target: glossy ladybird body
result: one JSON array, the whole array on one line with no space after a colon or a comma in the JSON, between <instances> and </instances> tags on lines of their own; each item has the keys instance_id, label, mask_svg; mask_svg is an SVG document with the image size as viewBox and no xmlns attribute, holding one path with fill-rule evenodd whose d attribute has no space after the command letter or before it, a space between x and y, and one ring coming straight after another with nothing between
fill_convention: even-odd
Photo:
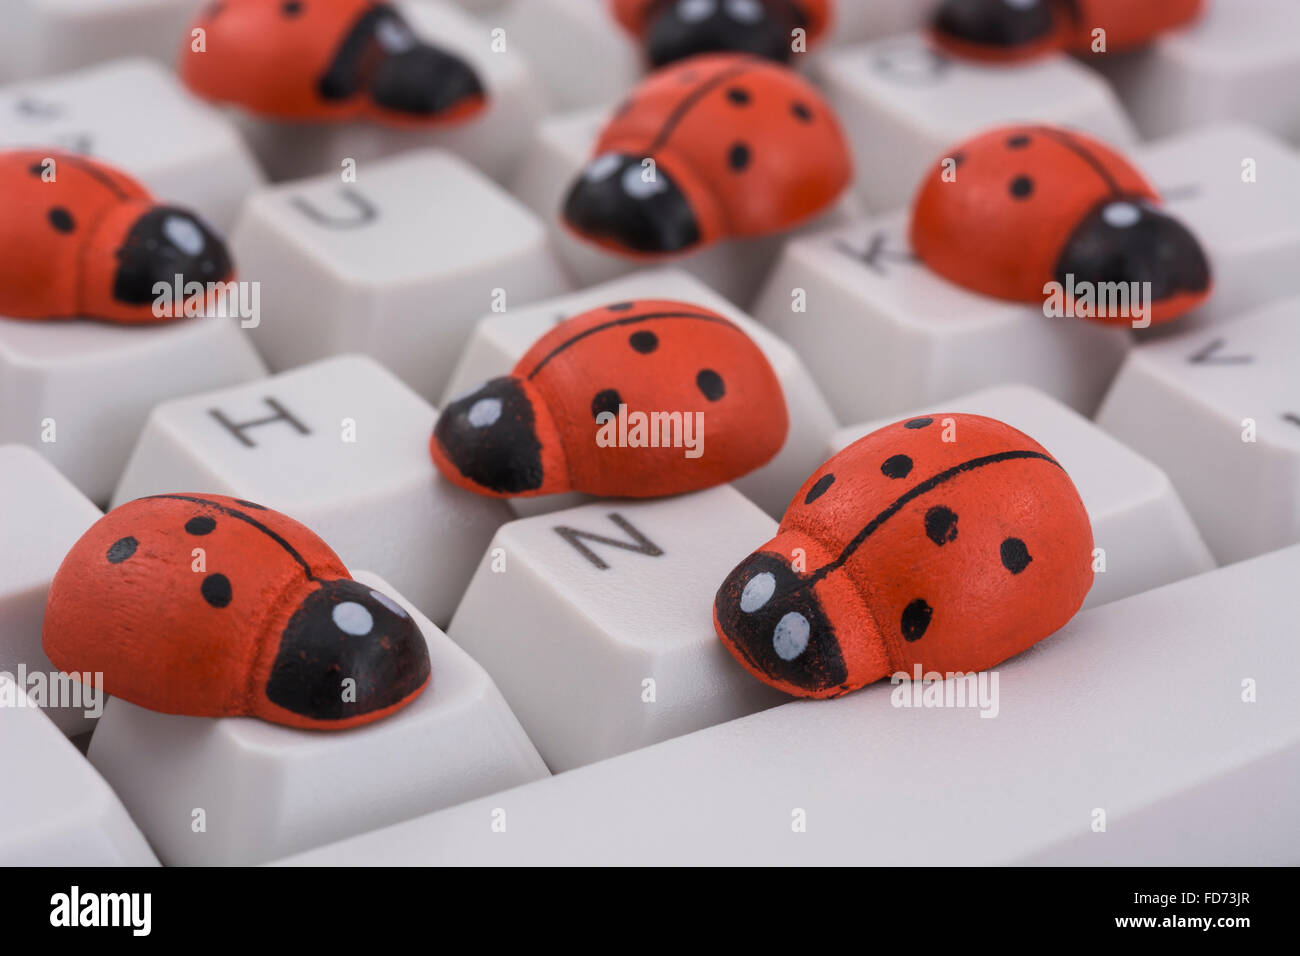
<instances>
[{"instance_id":1,"label":"glossy ladybird body","mask_svg":"<svg viewBox=\"0 0 1300 956\"><path fill-rule=\"evenodd\" d=\"M825 33L831 16L832 0L609 0L614 14L626 29L643 40L650 61L657 67L697 54L722 51L752 53L781 63L790 60L798 36L806 49Z\"/></svg>"},{"instance_id":2,"label":"glossy ladybird body","mask_svg":"<svg viewBox=\"0 0 1300 956\"><path fill-rule=\"evenodd\" d=\"M1211 293L1211 270L1200 244L1188 229L1161 209L1159 196L1143 176L1115 150L1083 134L1045 126L1013 126L991 130L955 147L926 177L916 197L911 225L911 246L928 267L953 282L991 297L1042 304L1050 284L1105 293L1115 282L1142 295L1151 322L1158 323L1178 317L1205 301ZM1086 316L1104 322L1131 324L1138 310L1131 308Z\"/></svg>"},{"instance_id":3,"label":"glossy ladybird body","mask_svg":"<svg viewBox=\"0 0 1300 956\"><path fill-rule=\"evenodd\" d=\"M223 243L199 217L186 210L157 203L140 183L107 164L86 157L35 150L0 151L0 309L0 316L33 319L88 317L123 323L155 322L185 313L182 307L161 314L155 310L157 282L173 289L179 274L183 284L226 282L232 275L231 259Z\"/></svg>"},{"instance_id":4,"label":"glossy ladybird body","mask_svg":"<svg viewBox=\"0 0 1300 956\"><path fill-rule=\"evenodd\" d=\"M615 303L565 320L537 341L507 377L494 379L443 409L429 445L434 462L448 480L479 493L496 496L532 496L574 490L605 497L649 497L690 491L730 481L769 461L783 446L789 425L781 384L759 347L731 321L708 309L669 299Z\"/></svg>"},{"instance_id":5,"label":"glossy ladybird body","mask_svg":"<svg viewBox=\"0 0 1300 956\"><path fill-rule=\"evenodd\" d=\"M781 522L777 536L736 567L722 584L715 601L715 627L724 644L753 675L788 694L832 698L897 672L971 672L991 667L1056 631L1078 610L1092 583L1090 522L1073 483L1050 454L1028 436L996 420L962 413L903 420L866 436L825 462L797 493Z\"/></svg>"},{"instance_id":6,"label":"glossy ladybird body","mask_svg":"<svg viewBox=\"0 0 1300 956\"><path fill-rule=\"evenodd\" d=\"M422 126L464 120L485 106L485 89L474 68L456 54L428 43L415 34L395 6L369 0L221 0L207 5L196 20L181 55L179 74L192 91L207 99L237 105L257 114L287 120L324 121L361 119L402 126Z\"/></svg>"},{"instance_id":7,"label":"glossy ladybird body","mask_svg":"<svg viewBox=\"0 0 1300 956\"><path fill-rule=\"evenodd\" d=\"M1143 46L1165 31L1185 25L1200 16L1205 0L945 0L934 16L932 35L940 47L960 57L997 62L1020 61L1056 51L1111 53Z\"/></svg>"},{"instance_id":8,"label":"glossy ladybird body","mask_svg":"<svg viewBox=\"0 0 1300 956\"><path fill-rule=\"evenodd\" d=\"M849 183L851 168L848 148L836 116L817 90L793 71L757 57L735 54L713 54L694 57L656 72L633 91L598 138L594 155L568 193L563 211L565 221L580 237L610 250L634 257L652 257L692 251L724 238L757 236L784 230L826 209Z\"/></svg>"},{"instance_id":9,"label":"glossy ladybird body","mask_svg":"<svg viewBox=\"0 0 1300 956\"><path fill-rule=\"evenodd\" d=\"M169 494L135 500L112 511L95 523L71 549L52 581L44 619L43 648L54 665L67 672L100 672L106 693L159 712L210 717L248 715L299 728L339 729L374 721L406 705L424 689L431 675L427 644L411 617L391 598L351 579L340 559L311 531L286 516L253 503L218 495Z\"/></svg>"}]
</instances>

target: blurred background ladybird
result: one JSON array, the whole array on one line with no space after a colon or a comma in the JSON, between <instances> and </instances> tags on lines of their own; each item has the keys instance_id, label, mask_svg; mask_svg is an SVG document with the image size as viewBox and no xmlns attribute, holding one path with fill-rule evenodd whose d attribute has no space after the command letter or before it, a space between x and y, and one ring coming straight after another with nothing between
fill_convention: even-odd
<instances>
[{"instance_id":1,"label":"blurred background ladybird","mask_svg":"<svg viewBox=\"0 0 1300 956\"><path fill-rule=\"evenodd\" d=\"M953 282L982 294L1009 300L1042 304L1053 281L1065 288L1108 283L1149 283L1149 321L1154 324L1177 318L1202 304L1212 294L1211 269L1199 241L1187 228L1160 208L1160 196L1141 174L1114 149L1080 132L1039 125L1002 127L988 131L954 147L925 178L915 200L910 231L913 251L929 268ZM1131 324L1131 314L1095 315L1087 317L1115 324Z\"/></svg>"},{"instance_id":2,"label":"blurred background ladybird","mask_svg":"<svg viewBox=\"0 0 1300 956\"><path fill-rule=\"evenodd\" d=\"M774 537L730 572L717 593L714 612L716 632L737 660L759 679L794 696L835 697L899 671L971 672L984 669L1020 652L1063 626L1080 607L1093 581L1091 525L1073 482L1051 455L1030 437L999 421L964 413L902 420L862 438L823 464L796 493Z\"/></svg>"},{"instance_id":3,"label":"blurred background ladybird","mask_svg":"<svg viewBox=\"0 0 1300 956\"><path fill-rule=\"evenodd\" d=\"M992 61L1018 61L1060 50L1075 52L1118 52L1145 45L1160 33L1189 23L1201 15L1205 0L944 0L932 20L932 35L940 48L960 57ZM1104 31L1104 49L1095 47L1102 38L1093 31Z\"/></svg>"},{"instance_id":4,"label":"blurred background ladybird","mask_svg":"<svg viewBox=\"0 0 1300 956\"><path fill-rule=\"evenodd\" d=\"M832 12L832 0L610 0L614 15L627 30L642 38L651 63L660 66L700 53L725 51L751 53L779 62L787 62L793 51L794 30L804 30L803 38L809 46L825 34Z\"/></svg>"},{"instance_id":5,"label":"blurred background ladybird","mask_svg":"<svg viewBox=\"0 0 1300 956\"><path fill-rule=\"evenodd\" d=\"M633 91L599 136L593 157L570 189L563 206L564 221L581 238L622 255L645 258L688 252L728 237L752 237L785 230L827 209L850 183L851 165L848 147L838 120L818 90L793 71L757 57L739 54L707 54L680 61L653 74Z\"/></svg>"},{"instance_id":6,"label":"blurred background ladybird","mask_svg":"<svg viewBox=\"0 0 1300 956\"><path fill-rule=\"evenodd\" d=\"M788 429L788 415L780 383L762 351L741 329L723 316L702 307L669 299L616 303L575 316L557 325L532 346L508 377L494 379L442 409L430 442L431 457L444 476L464 488L494 496L534 496L574 490L601 496L646 497L680 493L725 483L763 465L783 447ZM642 435L681 436L681 443L661 440L658 448L637 441L634 416L668 415L648 422ZM597 438L603 426L631 435L631 440L609 444ZM698 443L698 454L688 454L687 441Z\"/></svg>"},{"instance_id":7,"label":"blurred background ladybird","mask_svg":"<svg viewBox=\"0 0 1300 956\"><path fill-rule=\"evenodd\" d=\"M422 41L392 5L371 0L219 0L207 5L200 14L186 40L178 70L187 87L206 99L238 105L256 114L290 120L367 119L398 126L420 126L462 121L483 109L486 99L485 89L475 70L458 55Z\"/></svg>"},{"instance_id":8,"label":"blurred background ladybird","mask_svg":"<svg viewBox=\"0 0 1300 956\"><path fill-rule=\"evenodd\" d=\"M90 527L69 552L50 584L41 642L52 663L67 673L100 672L106 693L158 712L209 717L248 715L301 729L339 729L375 721L410 703L430 681L427 643L410 615L390 597L353 580L335 553L306 527L281 514L250 502L218 495L170 494L138 499L114 509ZM344 679L355 680L354 695L345 695Z\"/></svg>"},{"instance_id":9,"label":"blurred background ladybird","mask_svg":"<svg viewBox=\"0 0 1300 956\"><path fill-rule=\"evenodd\" d=\"M83 156L36 150L0 151L0 316L33 319L89 317L124 323L153 323L185 313L178 307L161 316L154 309L157 282L173 288L179 274L183 283L223 283L233 278L231 258L219 236L193 212L156 202L141 184L108 164Z\"/></svg>"}]
</instances>

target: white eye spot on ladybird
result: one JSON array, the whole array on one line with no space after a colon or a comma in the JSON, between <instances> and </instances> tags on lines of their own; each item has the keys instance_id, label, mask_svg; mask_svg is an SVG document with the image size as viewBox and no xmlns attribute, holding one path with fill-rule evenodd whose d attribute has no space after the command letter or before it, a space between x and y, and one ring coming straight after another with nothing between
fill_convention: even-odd
<instances>
[{"instance_id":1,"label":"white eye spot on ladybird","mask_svg":"<svg viewBox=\"0 0 1300 956\"><path fill-rule=\"evenodd\" d=\"M676 9L676 14L681 21L688 23L696 23L708 18L713 14L716 8L716 0L679 0Z\"/></svg>"},{"instance_id":2,"label":"white eye spot on ladybird","mask_svg":"<svg viewBox=\"0 0 1300 956\"><path fill-rule=\"evenodd\" d=\"M374 623L372 615L364 606L358 603L349 601L335 605L332 611L332 617L335 624L344 633L356 636L362 636L370 633Z\"/></svg>"},{"instance_id":3,"label":"white eye spot on ladybird","mask_svg":"<svg viewBox=\"0 0 1300 956\"><path fill-rule=\"evenodd\" d=\"M398 21L390 19L379 20L375 33L380 46L388 53L402 53L413 49L417 44L416 38L406 26Z\"/></svg>"},{"instance_id":4,"label":"white eye spot on ladybird","mask_svg":"<svg viewBox=\"0 0 1300 956\"><path fill-rule=\"evenodd\" d=\"M491 426L500 418L502 411L502 404L501 399L488 397L480 399L471 406L467 414L467 421L476 428L483 428Z\"/></svg>"},{"instance_id":5,"label":"white eye spot on ladybird","mask_svg":"<svg viewBox=\"0 0 1300 956\"><path fill-rule=\"evenodd\" d=\"M1031 9L1039 6L1041 0L1004 0L1005 5L1014 9L1021 10Z\"/></svg>"},{"instance_id":6,"label":"white eye spot on ladybird","mask_svg":"<svg viewBox=\"0 0 1300 956\"><path fill-rule=\"evenodd\" d=\"M173 215L167 217L164 221L162 231L166 238L183 253L192 256L197 255L204 250L205 244L201 230L193 220L187 217Z\"/></svg>"},{"instance_id":7,"label":"white eye spot on ladybird","mask_svg":"<svg viewBox=\"0 0 1300 956\"><path fill-rule=\"evenodd\" d=\"M622 177L622 187L625 193L636 199L645 199L663 191L666 187L662 181L653 177L649 179L642 175L643 171L639 166L631 166L624 173Z\"/></svg>"},{"instance_id":8,"label":"white eye spot on ladybird","mask_svg":"<svg viewBox=\"0 0 1300 956\"><path fill-rule=\"evenodd\" d=\"M598 182L606 179L614 173L622 165L623 159L618 153L606 153L597 157L588 164L583 173L584 179L590 182Z\"/></svg>"},{"instance_id":9,"label":"white eye spot on ladybird","mask_svg":"<svg viewBox=\"0 0 1300 956\"><path fill-rule=\"evenodd\" d=\"M1130 228L1139 222L1141 218L1141 211L1136 205L1126 202L1113 202L1106 206L1102 214L1105 222L1113 228L1122 229Z\"/></svg>"},{"instance_id":10,"label":"white eye spot on ladybird","mask_svg":"<svg viewBox=\"0 0 1300 956\"><path fill-rule=\"evenodd\" d=\"M381 605L401 618L405 619L409 616L405 610L395 601L385 594L376 590L370 590L370 596Z\"/></svg>"},{"instance_id":11,"label":"white eye spot on ladybird","mask_svg":"<svg viewBox=\"0 0 1300 956\"><path fill-rule=\"evenodd\" d=\"M738 22L750 24L761 21L764 17L765 12L761 3L756 0L725 0L725 10L731 18Z\"/></svg>"},{"instance_id":12,"label":"white eye spot on ladybird","mask_svg":"<svg viewBox=\"0 0 1300 956\"><path fill-rule=\"evenodd\" d=\"M767 604L775 590L775 577L769 572L761 572L750 579L746 584L742 592L739 604L741 611L747 613L753 613Z\"/></svg>"},{"instance_id":13,"label":"white eye spot on ladybird","mask_svg":"<svg viewBox=\"0 0 1300 956\"><path fill-rule=\"evenodd\" d=\"M789 661L795 659L807 648L810 632L810 624L805 616L797 612L789 612L777 623L773 633L773 646L777 654L782 660Z\"/></svg>"}]
</instances>

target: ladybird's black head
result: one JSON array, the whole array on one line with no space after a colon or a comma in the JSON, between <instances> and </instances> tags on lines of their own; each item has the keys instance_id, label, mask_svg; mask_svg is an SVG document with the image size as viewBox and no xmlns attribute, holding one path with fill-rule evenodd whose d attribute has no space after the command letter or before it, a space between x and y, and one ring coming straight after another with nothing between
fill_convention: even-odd
<instances>
[{"instance_id":1,"label":"ladybird's black head","mask_svg":"<svg viewBox=\"0 0 1300 956\"><path fill-rule=\"evenodd\" d=\"M1056 279L1064 285L1071 274L1075 283L1151 283L1150 293L1153 306L1181 296L1197 296L1207 292L1210 284L1210 270L1206 255L1192 233L1177 220L1140 198L1109 199L1096 207L1076 228L1067 242L1056 267Z\"/></svg>"},{"instance_id":2,"label":"ladybird's black head","mask_svg":"<svg viewBox=\"0 0 1300 956\"><path fill-rule=\"evenodd\" d=\"M198 282L204 284L227 281L233 273L232 260L222 240L199 218L182 209L161 206L152 208L133 224L118 251L113 293L117 301L132 305L146 305L159 298L154 286L160 282L172 289L179 274L183 283Z\"/></svg>"},{"instance_id":3,"label":"ladybird's black head","mask_svg":"<svg viewBox=\"0 0 1300 956\"><path fill-rule=\"evenodd\" d=\"M770 683L788 692L823 697L845 684L848 674L833 627L811 588L780 556L760 550L743 561L726 578L715 597L715 617L720 636L733 653L765 676Z\"/></svg>"},{"instance_id":4,"label":"ladybird's black head","mask_svg":"<svg viewBox=\"0 0 1300 956\"><path fill-rule=\"evenodd\" d=\"M568 224L580 234L594 241L645 254L680 252L698 243L701 237L696 217L684 194L668 173L658 165L645 163L645 157L606 152L588 163L570 190L564 204L563 215Z\"/></svg>"},{"instance_id":5,"label":"ladybird's black head","mask_svg":"<svg viewBox=\"0 0 1300 956\"><path fill-rule=\"evenodd\" d=\"M364 91L380 106L415 119L435 117L484 96L482 81L472 67L454 54L422 42L396 10L386 4L377 4L368 8L358 19L342 42L329 69L318 81L318 89L324 100L346 100Z\"/></svg>"},{"instance_id":6,"label":"ladybird's black head","mask_svg":"<svg viewBox=\"0 0 1300 956\"><path fill-rule=\"evenodd\" d=\"M934 28L939 37L961 44L1007 51L1045 41L1057 28L1058 0L945 0L934 18Z\"/></svg>"},{"instance_id":7,"label":"ladybird's black head","mask_svg":"<svg viewBox=\"0 0 1300 956\"><path fill-rule=\"evenodd\" d=\"M301 603L284 629L265 693L271 702L291 712L324 722L349 719L398 704L419 691L431 675L427 644L411 616L391 598L359 582L343 578L324 582Z\"/></svg>"},{"instance_id":8,"label":"ladybird's black head","mask_svg":"<svg viewBox=\"0 0 1300 956\"><path fill-rule=\"evenodd\" d=\"M435 462L446 472L449 468L483 490L499 494L518 494L539 490L543 485L544 471L533 406L518 379L502 377L489 381L476 390L449 404L440 414L434 430L433 451Z\"/></svg>"},{"instance_id":9,"label":"ladybird's black head","mask_svg":"<svg viewBox=\"0 0 1300 956\"><path fill-rule=\"evenodd\" d=\"M646 42L649 58L655 66L661 66L696 54L721 51L751 53L780 62L788 61L792 51L791 33L794 28L807 26L796 4L786 0L661 0L649 18Z\"/></svg>"}]
</instances>

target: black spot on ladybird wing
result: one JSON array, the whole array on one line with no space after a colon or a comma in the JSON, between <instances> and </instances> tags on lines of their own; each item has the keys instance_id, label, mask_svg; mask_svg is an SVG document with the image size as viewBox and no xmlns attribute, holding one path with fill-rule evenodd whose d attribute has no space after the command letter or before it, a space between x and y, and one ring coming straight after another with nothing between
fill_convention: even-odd
<instances>
[{"instance_id":1,"label":"black spot on ladybird wing","mask_svg":"<svg viewBox=\"0 0 1300 956\"><path fill-rule=\"evenodd\" d=\"M192 517L185 523L185 531L190 534L200 536L209 534L216 528L216 523L214 519L209 516L203 515Z\"/></svg>"},{"instance_id":2,"label":"black spot on ladybird wing","mask_svg":"<svg viewBox=\"0 0 1300 956\"><path fill-rule=\"evenodd\" d=\"M900 620L900 625L903 637L906 641L911 642L918 640L924 635L930 624L933 612L931 608L925 600L918 598L910 602L903 611Z\"/></svg>"},{"instance_id":3,"label":"black spot on ladybird wing","mask_svg":"<svg viewBox=\"0 0 1300 956\"><path fill-rule=\"evenodd\" d=\"M109 563L117 564L126 561L136 552L138 545L137 539L132 536L125 536L114 542L107 551L106 556Z\"/></svg>"},{"instance_id":4,"label":"black spot on ladybird wing","mask_svg":"<svg viewBox=\"0 0 1300 956\"><path fill-rule=\"evenodd\" d=\"M835 480L835 475L832 473L827 473L820 478L807 493L804 500L804 504L810 504L824 494L831 486Z\"/></svg>"},{"instance_id":5,"label":"black spot on ladybird wing","mask_svg":"<svg viewBox=\"0 0 1300 956\"><path fill-rule=\"evenodd\" d=\"M1014 575L1020 574L1032 562L1032 557L1029 553L1027 546L1023 540L1015 537L1009 537L1003 541L1000 547L1000 555L1003 566Z\"/></svg>"},{"instance_id":6,"label":"black spot on ladybird wing","mask_svg":"<svg viewBox=\"0 0 1300 956\"><path fill-rule=\"evenodd\" d=\"M882 474L892 479L898 479L905 478L911 471L913 467L913 461L908 455L898 454L890 457L883 462L880 467Z\"/></svg>"},{"instance_id":7,"label":"black spot on ladybird wing","mask_svg":"<svg viewBox=\"0 0 1300 956\"><path fill-rule=\"evenodd\" d=\"M941 546L956 539L958 531L957 527L958 517L956 513L944 506L935 506L928 509L924 518L924 524L927 537L937 545Z\"/></svg>"},{"instance_id":8,"label":"black spot on ladybird wing","mask_svg":"<svg viewBox=\"0 0 1300 956\"><path fill-rule=\"evenodd\" d=\"M596 394L592 400L591 407L593 418L597 418L602 412L608 412L617 416L619 407L623 402L620 393L614 389L604 389Z\"/></svg>"},{"instance_id":9,"label":"black spot on ladybird wing","mask_svg":"<svg viewBox=\"0 0 1300 956\"><path fill-rule=\"evenodd\" d=\"M201 585L201 593L209 605L215 608L224 608L230 604L232 597L232 589L230 581L224 574L214 573L206 576Z\"/></svg>"}]
</instances>

